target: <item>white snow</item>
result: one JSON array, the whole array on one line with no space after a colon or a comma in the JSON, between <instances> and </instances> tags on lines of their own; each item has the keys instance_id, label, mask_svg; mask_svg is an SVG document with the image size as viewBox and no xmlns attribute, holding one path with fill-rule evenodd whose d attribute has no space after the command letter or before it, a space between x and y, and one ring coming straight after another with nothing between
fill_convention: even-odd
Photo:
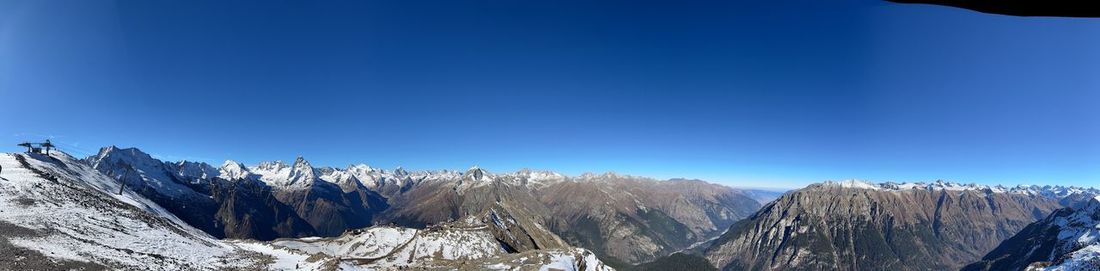
<instances>
[{"instance_id":1,"label":"white snow","mask_svg":"<svg viewBox=\"0 0 1100 271\"><path fill-rule=\"evenodd\" d=\"M248 179L252 173L248 169L248 168L241 163L234 161L230 160L226 160L223 164L219 169L219 177L230 180L244 179Z\"/></svg>"},{"instance_id":2,"label":"white snow","mask_svg":"<svg viewBox=\"0 0 1100 271\"><path fill-rule=\"evenodd\" d=\"M199 197L205 197L183 184L173 181L173 179L181 179L185 180L192 179L188 176L179 175L180 171L190 175L203 175L207 169L193 169L203 166L199 164L181 163L183 165L190 165L191 169L179 169L180 165L165 163L135 148L119 148L110 146L102 149L96 156L90 158L92 168L105 171L111 177L117 178L121 177L140 178L142 183L154 188L163 195L177 199ZM119 164L127 164L131 166L118 167ZM68 162L74 162L77 160L70 157ZM69 156L59 152L62 156Z\"/></svg>"},{"instance_id":3,"label":"white snow","mask_svg":"<svg viewBox=\"0 0 1100 271\"><path fill-rule=\"evenodd\" d=\"M409 242L415 235L417 231L413 229L392 227L373 227L363 230L358 230L337 238L322 238L284 239L271 242L275 245L301 251L310 254L320 253L328 255L343 257L366 258L380 257L389 254L394 249Z\"/></svg>"},{"instance_id":4,"label":"white snow","mask_svg":"<svg viewBox=\"0 0 1100 271\"><path fill-rule=\"evenodd\" d=\"M258 176L259 180L274 188L281 189L304 189L309 187L318 180L319 173L317 169L313 168L308 161L299 156L295 161L293 165L288 165L280 161L268 162L263 162L256 166L249 168L249 171Z\"/></svg>"},{"instance_id":5,"label":"white snow","mask_svg":"<svg viewBox=\"0 0 1100 271\"><path fill-rule=\"evenodd\" d=\"M1038 270L1049 271L1091 271L1100 270L1100 245L1090 245L1081 248L1071 253L1069 258L1059 264L1040 269Z\"/></svg>"},{"instance_id":6,"label":"white snow","mask_svg":"<svg viewBox=\"0 0 1100 271\"><path fill-rule=\"evenodd\" d=\"M269 244L242 241L233 243L243 249L261 253L273 257L273 262L265 268L269 270L317 270L321 268L321 262L311 262L307 261L310 255L296 251L285 249L277 248Z\"/></svg>"},{"instance_id":7,"label":"white snow","mask_svg":"<svg viewBox=\"0 0 1100 271\"><path fill-rule=\"evenodd\" d=\"M539 268L540 271L561 270L575 270L575 264L578 260L572 255L552 255L550 259L550 263L544 265Z\"/></svg>"},{"instance_id":8,"label":"white snow","mask_svg":"<svg viewBox=\"0 0 1100 271\"><path fill-rule=\"evenodd\" d=\"M215 268L236 266L245 262L225 263L219 261L234 254L235 249L186 224L156 204L127 190L121 195L117 194L119 183L63 153L52 153L50 157L42 155L26 155L25 160L30 166L53 176L56 180L42 178L18 162L14 154L0 154L0 164L3 168L0 183L0 220L22 227L39 230L40 234L33 236L9 236L9 241L14 245L38 251L47 256L52 257L149 270L179 270L193 265Z\"/></svg>"},{"instance_id":9,"label":"white snow","mask_svg":"<svg viewBox=\"0 0 1100 271\"><path fill-rule=\"evenodd\" d=\"M1050 261L1055 261L1054 265L1042 268L1036 268L1031 270L1060 271L1100 270L1100 195L1093 198L1084 206L1067 215L1050 217L1047 221L1058 227L1058 245L1052 253ZM1069 255L1064 259L1055 259L1060 255Z\"/></svg>"},{"instance_id":10,"label":"white snow","mask_svg":"<svg viewBox=\"0 0 1100 271\"><path fill-rule=\"evenodd\" d=\"M44 178L21 165L12 154L0 154L0 221L43 232L27 236L4 236L15 246L38 251L49 257L98 263L121 269L162 270L212 270L235 269L294 270L324 270L334 265L342 270L388 270L396 267L433 268L470 264L488 269L530 269L536 267L576 270L580 260L586 262L590 270L609 270L592 253L582 249L528 251L522 258L509 256L483 222L471 216L456 222L435 226L422 230L394 227L377 227L352 231L335 238L308 237L267 242L218 240L188 225L155 203L130 190L118 194L120 182L61 152L51 156L31 156L26 159L31 168L43 171L57 180ZM479 169L468 175L451 171L387 172L363 166L352 166L347 170L315 169L301 158L292 167L281 163L266 163L250 168L230 160L217 169L204 164L187 162L163 163L153 159L144 159L140 152L132 151L97 157L97 165L110 167L111 159L134 159L146 182L159 183L158 189L174 189L168 177L156 175L167 173L201 180L213 176L255 178L271 183L293 187L315 180L341 180L333 177L349 176L346 180L358 179L355 175L370 176L373 181L391 178L420 182L451 181L470 176L469 181L492 182L506 180L522 183L531 178L533 173L494 175ZM494 217L493 222L501 224L517 223L510 218ZM538 178L557 178L561 175L545 173ZM254 254L270 256L269 262ZM551 259L544 265L537 259ZM321 170L327 177L318 176Z\"/></svg>"},{"instance_id":11,"label":"white snow","mask_svg":"<svg viewBox=\"0 0 1100 271\"><path fill-rule=\"evenodd\" d=\"M972 183L968 184L964 184L955 182L949 182L941 180L929 183L923 182L910 182L900 183L890 182L874 183L865 181L853 180L847 180L843 181L827 181L820 184L826 186L837 186L847 188L877 190L900 192L912 190L926 190L933 191L937 190L956 191L977 191L995 193L1007 193L1042 196L1055 199L1060 199L1072 196L1085 195L1090 197L1095 196L1100 196L1100 189L1069 186L1038 186L1034 185L1028 186L1021 185L1013 187L1007 187L999 185L981 185Z\"/></svg>"},{"instance_id":12,"label":"white snow","mask_svg":"<svg viewBox=\"0 0 1100 271\"><path fill-rule=\"evenodd\" d=\"M867 189L876 190L880 189L879 186L867 182L856 180L846 180L842 181L828 181L823 184L828 185L839 186L844 188Z\"/></svg>"}]
</instances>

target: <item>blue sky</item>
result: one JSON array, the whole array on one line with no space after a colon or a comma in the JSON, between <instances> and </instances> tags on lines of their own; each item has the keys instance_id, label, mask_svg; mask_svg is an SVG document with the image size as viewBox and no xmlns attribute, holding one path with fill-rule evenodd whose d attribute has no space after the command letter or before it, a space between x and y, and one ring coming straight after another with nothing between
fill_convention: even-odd
<instances>
[{"instance_id":1,"label":"blue sky","mask_svg":"<svg viewBox=\"0 0 1100 271\"><path fill-rule=\"evenodd\" d=\"M827 179L912 180L946 179L965 182L1092 185L1100 179L1100 52L1100 21L1086 19L1024 18L983 14L951 8L867 0L803 1L332 1L326 3L223 1L0 1L0 143L0 151L17 151L16 142L52 137L73 154L86 154L106 145L135 146L168 160L235 161L290 160L301 154L317 165L341 166L360 162L384 168L464 169L476 164L500 173L526 167L573 173L610 171L663 178L688 177L741 186L793 187Z\"/></svg>"}]
</instances>

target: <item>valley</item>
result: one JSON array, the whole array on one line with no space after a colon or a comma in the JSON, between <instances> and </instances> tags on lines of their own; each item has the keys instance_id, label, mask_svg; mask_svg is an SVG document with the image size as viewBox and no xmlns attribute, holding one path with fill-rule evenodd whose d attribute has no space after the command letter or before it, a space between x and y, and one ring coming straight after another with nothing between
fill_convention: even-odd
<instances>
[{"instance_id":1,"label":"valley","mask_svg":"<svg viewBox=\"0 0 1100 271\"><path fill-rule=\"evenodd\" d=\"M220 168L197 162L164 162L136 149L109 146L90 158L78 159L61 152L4 154L2 226L10 229L2 244L16 255L18 266L58 267L84 266L90 269L171 269L380 270L407 268L440 270L531 269L554 266L591 270L634 269L704 264L723 270L889 270L999 270L1059 266L1041 270L1082 270L1076 266L1090 266L1091 240L1092 211L1100 190L1074 187L966 185L948 182L912 183L823 182L785 193L770 202L760 202L747 191L696 180L660 180L609 173L570 177L547 171L524 170L500 175L475 167L464 172L384 170L356 164L346 168L314 167L301 156L292 164L268 161L252 167L228 160ZM1078 232L1078 243L1042 240L1066 240L1048 234L1068 224L1087 228ZM56 219L46 219L41 213L52 213Z\"/></svg>"}]
</instances>

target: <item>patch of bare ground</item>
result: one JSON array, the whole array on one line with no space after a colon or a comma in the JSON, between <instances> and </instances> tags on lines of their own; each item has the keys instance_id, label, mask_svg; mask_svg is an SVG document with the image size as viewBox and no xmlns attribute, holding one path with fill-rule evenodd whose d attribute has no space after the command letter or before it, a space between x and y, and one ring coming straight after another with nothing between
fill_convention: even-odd
<instances>
[{"instance_id":1,"label":"patch of bare ground","mask_svg":"<svg viewBox=\"0 0 1100 271\"><path fill-rule=\"evenodd\" d=\"M40 252L16 246L10 243L9 238L18 237L32 237L41 236L41 233L31 229L15 225L4 221L0 221L0 270L110 270L108 267L94 263L66 260L58 259L49 257Z\"/></svg>"},{"instance_id":2,"label":"patch of bare ground","mask_svg":"<svg viewBox=\"0 0 1100 271\"><path fill-rule=\"evenodd\" d=\"M218 270L235 271L268 270L268 267L276 260L272 256L252 251L242 250L238 250L238 251L221 259L223 268ZM236 263L239 262L246 262L251 264L244 266L233 267L230 263Z\"/></svg>"}]
</instances>

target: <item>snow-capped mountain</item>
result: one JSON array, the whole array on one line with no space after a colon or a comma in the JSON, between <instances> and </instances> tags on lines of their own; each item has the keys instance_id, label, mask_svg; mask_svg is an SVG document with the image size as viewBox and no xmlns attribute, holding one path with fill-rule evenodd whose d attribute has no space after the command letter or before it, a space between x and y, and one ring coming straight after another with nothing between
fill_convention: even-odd
<instances>
[{"instance_id":1,"label":"snow-capped mountain","mask_svg":"<svg viewBox=\"0 0 1100 271\"><path fill-rule=\"evenodd\" d=\"M306 159L299 157L292 166L281 162L265 162L251 168L237 162L227 161L219 169L201 162L163 162L135 148L121 148L110 146L84 160L97 170L121 181L130 189L151 199L194 226L216 237L271 239L315 235L335 236L347 229L370 226L373 216L386 208L385 199L371 191L359 190L345 192L337 185L319 180L320 171L312 167Z\"/></svg>"},{"instance_id":2,"label":"snow-capped mountain","mask_svg":"<svg viewBox=\"0 0 1100 271\"><path fill-rule=\"evenodd\" d=\"M119 148L111 145L100 150L97 155L84 159L84 162L96 170L121 182L127 190L133 191L153 201L193 226L217 237L223 237L224 224L217 221L218 202L208 194L208 179L202 179L218 172L206 164L187 162L170 163L158 160L135 148Z\"/></svg>"},{"instance_id":3,"label":"snow-capped mountain","mask_svg":"<svg viewBox=\"0 0 1100 271\"><path fill-rule=\"evenodd\" d=\"M337 236L347 230L382 224L390 224L418 228L454 221L467 215L488 211L502 201L531 216L529 223L543 227L561 236L570 244L590 248L602 257L629 263L645 262L717 237L739 219L747 216L759 206L752 193L699 181L681 180L664 181L612 173L596 174L588 173L574 177L548 171L523 170L499 174L476 166L464 171L437 170L433 171L384 170L361 164L339 168L314 166L300 156L290 164L278 161L262 162L253 166L227 160L219 169L193 162L161 162L137 150L108 147L97 156L87 160L97 168L136 187L150 187L137 190L153 199L164 198L158 202L197 227L218 236L268 239L308 235ZM1050 199L1063 206L1073 206L1100 193L1097 189L1059 186L991 186L940 181L925 183L874 183L851 180L821 183L809 187L855 189L887 193L935 193L943 191L1026 198L1036 205L1034 198ZM1013 216L1026 223L1036 220L1029 210ZM161 194L178 195L191 194L195 201L179 201ZM258 218L244 215L245 210L264 210L267 215ZM260 209L229 208L249 204ZM593 231L573 225L596 225ZM991 246L1004 238L998 237L987 242ZM1040 208L1044 214L1053 208ZM202 221L217 221L205 226ZM198 203L215 206L202 208ZM251 225L243 230L237 225ZM990 208L1003 208L994 203ZM179 202L190 202L181 207ZM978 252L976 248L965 253Z\"/></svg>"},{"instance_id":4,"label":"snow-capped mountain","mask_svg":"<svg viewBox=\"0 0 1100 271\"><path fill-rule=\"evenodd\" d=\"M193 197L204 197L188 187L188 183L197 183L194 179L214 173L213 168L204 164L188 162L170 163L163 162L135 148L128 148L124 149L110 146L100 150L97 155L86 159L92 167L118 179L123 180L127 185L136 186L147 186L164 196L176 199L185 199Z\"/></svg>"},{"instance_id":5,"label":"snow-capped mountain","mask_svg":"<svg viewBox=\"0 0 1100 271\"><path fill-rule=\"evenodd\" d=\"M666 181L614 174L589 174L573 177L554 172L525 169L510 173L494 173L477 166L464 171L440 170L432 171L384 170L360 164L343 168L316 167L300 156L292 164L278 161L264 162L251 166L228 160L216 169L204 163L184 162L162 162L134 148L108 147L86 161L102 172L125 181L131 188L163 205L189 223L217 237L270 239L306 235L337 236L349 229L388 224L419 228L447 222L492 209L498 202L505 202L528 214L524 222L568 236L569 244L591 246L600 257L614 257L626 262L638 263L662 256L715 236L734 221L749 214L760 206L744 191L698 181ZM600 221L595 231L580 231L572 226L586 219ZM192 195L190 200L177 200L161 189L174 189Z\"/></svg>"},{"instance_id":6,"label":"snow-capped mountain","mask_svg":"<svg viewBox=\"0 0 1100 271\"><path fill-rule=\"evenodd\" d=\"M538 247L526 247L502 236L525 232L532 235L552 235L547 231L515 223L527 216L512 216L508 205L499 205L490 212L465 217L456 222L421 230L395 227L369 228L348 233L333 239L316 238L282 239L274 243L253 241L226 241L217 239L189 225L166 209L135 191L122 188L123 183L64 153L56 152L48 156L37 154L0 154L0 243L0 270L348 270L385 270L397 267L443 269L558 270L611 270L587 250L566 246L559 238L556 244L540 243ZM147 163L145 169L157 168L155 164Z\"/></svg>"},{"instance_id":7,"label":"snow-capped mountain","mask_svg":"<svg viewBox=\"0 0 1100 271\"><path fill-rule=\"evenodd\" d=\"M1067 271L1100 270L1100 197L1095 197L1076 208L1067 208L1056 211L1049 216L1028 226L1011 238L1005 241L976 263L969 265L963 269L968 271L989 270Z\"/></svg>"},{"instance_id":8,"label":"snow-capped mountain","mask_svg":"<svg viewBox=\"0 0 1100 271\"><path fill-rule=\"evenodd\" d=\"M1056 186L1020 185L1014 186L967 184L940 180L933 182L908 182L904 183L888 182L875 183L857 180L846 180L842 181L827 181L816 185L827 186L838 186L848 188L855 188L888 191L926 190L931 191L941 190L956 191L979 191L993 193L1005 193L1027 195L1036 195L1059 200L1067 200L1062 204L1068 206L1079 203L1086 203L1092 198L1100 194L1100 189L1071 186Z\"/></svg>"},{"instance_id":9,"label":"snow-capped mountain","mask_svg":"<svg viewBox=\"0 0 1100 271\"><path fill-rule=\"evenodd\" d=\"M226 160L223 164L218 170L218 175L214 177L220 177L227 180L233 180L250 179L255 178L250 174L252 174L244 164L230 160Z\"/></svg>"},{"instance_id":10,"label":"snow-capped mountain","mask_svg":"<svg viewBox=\"0 0 1100 271\"><path fill-rule=\"evenodd\" d=\"M1095 209L1096 204L1080 198L1094 199L1097 189L1061 186L1018 186L1012 187L951 183L871 183L862 181L825 182L785 194L753 215L759 204L749 192L696 180L673 179L664 181L612 173L590 174L571 177L549 171L526 170L500 174L476 166L464 171L438 171L383 170L365 165L351 165L345 168L316 167L300 156L293 163L263 162L253 166L226 160L219 168L196 162L165 162L132 148L105 147L96 155L79 161L60 153L57 156L10 154L2 176L6 180L14 176L26 182L1 190L6 203L50 202L49 207L98 206L87 201L120 201L135 207L130 213L105 212L102 208L83 213L100 212L97 217L129 216L143 222L124 222L123 228L89 230L69 224L34 224L43 217L32 212L0 212L0 226L19 234L5 237L6 244L48 266L140 267L141 258L119 254L98 255L94 249L74 245L72 240L91 240L90 244L109 244L116 241L101 241L117 231L173 231L187 239L157 249L193 249L196 252L175 258L159 259L179 269L269 268L269 269L386 268L466 268L466 269L533 268L559 265L570 268L603 268L602 258L618 263L641 263L704 243L708 260L723 268L845 268L846 264L895 267L899 269L952 268L977 259L979 255L1023 227L1062 206ZM860 254L872 250L826 246L817 238L824 234L837 241L843 231L884 238L879 243L861 237L859 245L890 247L893 256ZM1066 242L1063 251L1067 254L1043 261L1047 268L1089 262L1091 242ZM101 196L79 197L71 203L66 189L80 189ZM70 227L70 235L43 235L36 230ZM52 183L65 189L51 188L66 193L63 197L35 191ZM63 241L31 243L25 236L52 236ZM75 253L56 257L47 254L59 245ZM156 242L138 237L120 239L125 244ZM97 227L108 227L110 220L90 220ZM261 241L223 241L216 238L246 238ZM1072 241L1095 235L1086 230ZM808 255L839 255L832 260ZM1058 225L1087 225L1088 220ZM125 223L146 223L133 229ZM58 208L34 212L64 212ZM835 259L865 259L854 263ZM768 260L782 254L783 261Z\"/></svg>"},{"instance_id":11,"label":"snow-capped mountain","mask_svg":"<svg viewBox=\"0 0 1100 271\"><path fill-rule=\"evenodd\" d=\"M259 163L259 165L250 169L251 172L258 176L260 180L272 187L279 189L306 189L314 184L320 174L317 169L313 168L311 164L299 155L291 166L280 161Z\"/></svg>"},{"instance_id":12,"label":"snow-capped mountain","mask_svg":"<svg viewBox=\"0 0 1100 271\"><path fill-rule=\"evenodd\" d=\"M210 270L230 268L246 268L258 261L238 254L242 252L190 226L154 202L133 191L122 189L119 195L121 183L60 152L52 152L51 156L22 154L0 154L0 211L0 250L5 251L0 262L0 270L102 269L187 270Z\"/></svg>"}]
</instances>

